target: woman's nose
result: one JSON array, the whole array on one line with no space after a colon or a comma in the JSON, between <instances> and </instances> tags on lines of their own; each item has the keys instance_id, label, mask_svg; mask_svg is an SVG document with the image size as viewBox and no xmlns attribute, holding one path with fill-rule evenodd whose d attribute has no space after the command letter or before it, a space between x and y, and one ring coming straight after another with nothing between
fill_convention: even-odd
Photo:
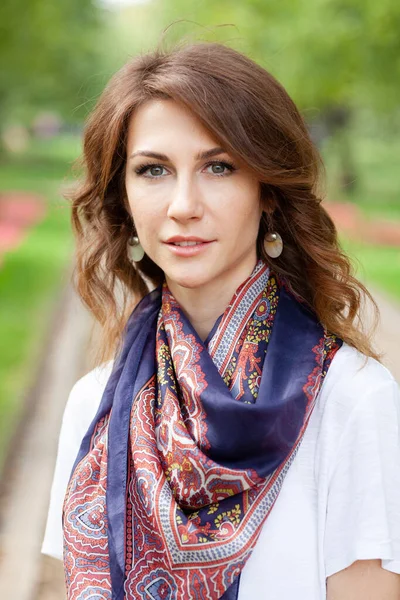
<instances>
[{"instance_id":1,"label":"woman's nose","mask_svg":"<svg viewBox=\"0 0 400 600\"><path fill-rule=\"evenodd\" d=\"M168 217L172 219L183 221L202 218L203 210L203 206L201 201L200 192L192 178L188 176L186 177L177 177L175 184L171 192L168 209Z\"/></svg>"}]
</instances>

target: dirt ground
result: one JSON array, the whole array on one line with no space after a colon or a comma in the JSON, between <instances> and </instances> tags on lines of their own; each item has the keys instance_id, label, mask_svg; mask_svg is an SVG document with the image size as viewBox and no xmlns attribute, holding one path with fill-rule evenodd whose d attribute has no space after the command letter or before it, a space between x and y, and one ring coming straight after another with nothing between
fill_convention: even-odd
<instances>
[{"instance_id":1,"label":"dirt ground","mask_svg":"<svg viewBox=\"0 0 400 600\"><path fill-rule=\"evenodd\" d=\"M61 564L43 557L40 552L48 506L49 494L53 473L60 425L65 403L72 386L85 370L85 355L91 324L91 320L73 292L69 287L63 297L59 309L53 318L49 346L46 350L40 363L38 381L28 393L27 402L30 406L29 414L20 437L13 446L12 456L5 474L6 484L3 488L0 506L0 599L27 600L65 598Z\"/></svg>"}]
</instances>

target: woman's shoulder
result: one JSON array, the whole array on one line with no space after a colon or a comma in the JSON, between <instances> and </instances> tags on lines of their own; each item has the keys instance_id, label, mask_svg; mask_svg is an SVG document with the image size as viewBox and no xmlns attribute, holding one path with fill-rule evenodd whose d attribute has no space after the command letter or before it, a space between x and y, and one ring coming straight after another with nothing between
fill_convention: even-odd
<instances>
[{"instance_id":1,"label":"woman's shoulder","mask_svg":"<svg viewBox=\"0 0 400 600\"><path fill-rule=\"evenodd\" d=\"M326 575L330 575L344 569L357 560L368 558L381 558L383 568L400 574L400 523L398 509L400 501L400 394L398 385L388 369L372 358L368 358L350 346L344 345L334 357L321 393L321 404L322 422L316 433L316 473L322 498L327 498L321 504L324 523L324 548Z\"/></svg>"},{"instance_id":2,"label":"woman's shoulder","mask_svg":"<svg viewBox=\"0 0 400 600\"><path fill-rule=\"evenodd\" d=\"M99 406L102 396L113 367L113 361L109 361L93 369L77 380L70 392L66 405L63 419L64 423L73 423L75 428L81 424L83 434L95 415Z\"/></svg>"},{"instance_id":3,"label":"woman's shoulder","mask_svg":"<svg viewBox=\"0 0 400 600\"><path fill-rule=\"evenodd\" d=\"M337 463L340 457L347 456L346 461L357 452L367 457L373 447L388 446L394 453L400 445L400 391L396 381L388 369L376 360L365 356L354 348L344 344L334 357L321 389L317 410L318 421L317 430L319 455L327 457L329 462Z\"/></svg>"},{"instance_id":4,"label":"woman's shoulder","mask_svg":"<svg viewBox=\"0 0 400 600\"><path fill-rule=\"evenodd\" d=\"M383 568L400 574L400 522L398 508L400 504L400 395L398 385L389 371L375 359L366 357L355 349L344 344L333 360L321 392L321 404L322 422L316 433L316 452L315 473L318 484L321 520L323 527L325 571L327 577L350 566L355 561L370 558L380 558Z\"/></svg>"},{"instance_id":5,"label":"woman's shoulder","mask_svg":"<svg viewBox=\"0 0 400 600\"><path fill-rule=\"evenodd\" d=\"M83 438L87 431L96 413L102 397L105 386L112 370L112 362L110 361L92 370L78 380L73 387L68 397L63 417L59 440L57 458L51 493L48 517L45 535L42 547L42 552L58 559L62 559L62 505L72 468Z\"/></svg>"},{"instance_id":6,"label":"woman's shoulder","mask_svg":"<svg viewBox=\"0 0 400 600\"><path fill-rule=\"evenodd\" d=\"M70 394L76 402L86 397L95 395L102 394L112 370L113 361L108 361L94 368L77 380L72 389Z\"/></svg>"},{"instance_id":7,"label":"woman's shoulder","mask_svg":"<svg viewBox=\"0 0 400 600\"><path fill-rule=\"evenodd\" d=\"M333 359L321 391L328 397L332 398L347 411L352 411L356 405L366 404L369 398L382 395L386 391L398 389L398 384L389 370L382 364L374 358L366 356L353 347L344 343Z\"/></svg>"}]
</instances>

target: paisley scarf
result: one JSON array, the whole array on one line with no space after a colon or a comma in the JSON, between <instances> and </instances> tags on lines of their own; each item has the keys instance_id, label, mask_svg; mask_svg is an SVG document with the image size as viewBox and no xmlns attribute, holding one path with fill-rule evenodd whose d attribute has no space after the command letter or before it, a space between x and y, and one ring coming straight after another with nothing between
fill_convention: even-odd
<instances>
[{"instance_id":1,"label":"paisley scarf","mask_svg":"<svg viewBox=\"0 0 400 600\"><path fill-rule=\"evenodd\" d=\"M262 527L275 502L303 436L324 377L341 341L327 333L311 312L293 296L261 260L251 275L238 289L224 314L219 318L205 343L201 340L165 284L145 297L133 312L126 328L123 348L116 361L97 414L84 439L71 476L64 504L64 560L68 600L139 600L236 600L241 572L256 543Z\"/></svg>"}]
</instances>

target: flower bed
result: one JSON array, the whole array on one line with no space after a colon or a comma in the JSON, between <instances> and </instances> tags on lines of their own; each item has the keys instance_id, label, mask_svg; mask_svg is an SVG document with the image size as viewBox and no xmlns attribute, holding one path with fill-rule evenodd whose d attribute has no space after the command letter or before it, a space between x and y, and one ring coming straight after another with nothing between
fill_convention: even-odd
<instances>
[{"instance_id":1,"label":"flower bed","mask_svg":"<svg viewBox=\"0 0 400 600\"><path fill-rule=\"evenodd\" d=\"M63 287L68 281L72 247L72 239L68 204L59 193L60 185L69 168L68 160L60 160L59 164L34 161L29 157L0 164L0 296L1 300L0 323L0 470L10 440L29 399L28 390L36 378L38 364L49 330L52 318ZM11 192L16 189L29 191Z\"/></svg>"}]
</instances>

